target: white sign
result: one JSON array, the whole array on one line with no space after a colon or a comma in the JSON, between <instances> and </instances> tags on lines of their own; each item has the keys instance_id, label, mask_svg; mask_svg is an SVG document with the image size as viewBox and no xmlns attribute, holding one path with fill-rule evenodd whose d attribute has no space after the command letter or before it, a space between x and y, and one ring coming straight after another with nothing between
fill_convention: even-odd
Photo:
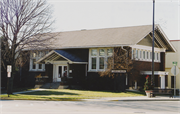
<instances>
[{"instance_id":1,"label":"white sign","mask_svg":"<svg viewBox=\"0 0 180 114\"><path fill-rule=\"evenodd\" d=\"M69 73L72 73L72 70L69 70Z\"/></svg>"},{"instance_id":2,"label":"white sign","mask_svg":"<svg viewBox=\"0 0 180 114\"><path fill-rule=\"evenodd\" d=\"M179 70L177 66L173 66L171 69L171 73L175 76L179 73Z\"/></svg>"},{"instance_id":3,"label":"white sign","mask_svg":"<svg viewBox=\"0 0 180 114\"><path fill-rule=\"evenodd\" d=\"M8 72L8 73L7 77L11 77L11 72Z\"/></svg>"},{"instance_id":4,"label":"white sign","mask_svg":"<svg viewBox=\"0 0 180 114\"><path fill-rule=\"evenodd\" d=\"M115 73L126 73L126 70L113 70L110 72Z\"/></svg>"},{"instance_id":5,"label":"white sign","mask_svg":"<svg viewBox=\"0 0 180 114\"><path fill-rule=\"evenodd\" d=\"M12 66L11 65L7 65L7 72L12 72Z\"/></svg>"}]
</instances>

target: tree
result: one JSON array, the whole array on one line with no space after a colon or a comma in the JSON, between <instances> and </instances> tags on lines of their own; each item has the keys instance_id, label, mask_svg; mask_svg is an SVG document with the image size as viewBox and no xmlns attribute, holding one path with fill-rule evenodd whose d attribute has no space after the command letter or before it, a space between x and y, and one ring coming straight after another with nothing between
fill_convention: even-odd
<instances>
[{"instance_id":1,"label":"tree","mask_svg":"<svg viewBox=\"0 0 180 114\"><path fill-rule=\"evenodd\" d=\"M15 69L15 66L20 58L24 54L23 50L26 49L36 50L41 49L47 49L50 44L46 42L51 42L52 38L53 38L52 34L47 34L52 31L51 30L50 26L51 26L53 22L51 19L51 12L50 7L51 6L47 5L46 0L1 0L0 3L0 34L3 38L2 42L4 51L2 53L2 59L6 60L6 62L2 61L2 66L6 68L7 64L13 65L12 66L12 76L10 79L11 86L9 90L8 88L10 94L12 93L13 81ZM47 33L45 34L42 33Z\"/></svg>"},{"instance_id":2,"label":"tree","mask_svg":"<svg viewBox=\"0 0 180 114\"><path fill-rule=\"evenodd\" d=\"M107 76L113 79L114 79L114 86L121 86L116 84L121 84L118 82L116 82L120 80L120 76L123 74L115 73L110 72L113 70L126 70L127 73L131 73L130 72L133 68L133 60L131 58L131 48L129 47L117 47L119 48L114 48L114 52L112 56L113 57L109 57L106 63L107 65L107 69L105 71L99 72L100 76L102 77ZM115 90L116 92L116 87L114 88Z\"/></svg>"}]
</instances>

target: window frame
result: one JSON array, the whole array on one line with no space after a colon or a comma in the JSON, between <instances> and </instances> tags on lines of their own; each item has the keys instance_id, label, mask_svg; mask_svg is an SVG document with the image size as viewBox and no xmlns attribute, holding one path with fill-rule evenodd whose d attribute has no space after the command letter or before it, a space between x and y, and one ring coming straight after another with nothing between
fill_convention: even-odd
<instances>
[{"instance_id":1,"label":"window frame","mask_svg":"<svg viewBox=\"0 0 180 114\"><path fill-rule=\"evenodd\" d=\"M44 51L36 51L34 52L30 52L30 65L29 63L30 67L29 65L29 71L45 71L45 64L35 64L35 68L34 69L33 60L37 61L39 59L45 55L41 53L44 53ZM39 65L41 65L41 69L40 70ZM34 55L35 55L35 56L34 57Z\"/></svg>"},{"instance_id":2,"label":"window frame","mask_svg":"<svg viewBox=\"0 0 180 114\"><path fill-rule=\"evenodd\" d=\"M109 57L113 56L114 50L114 48L90 48L89 51L89 67L88 72L89 72L93 71L91 72L104 71L107 67L107 62ZM92 58L96 58L96 69L92 69ZM104 58L104 68L102 69L100 69L100 58ZM93 50L97 50L97 54L98 55L94 56L91 55L92 51ZM112 49L112 55L108 55L108 49ZM100 55L100 50L103 49L104 51L104 55Z\"/></svg>"},{"instance_id":3,"label":"window frame","mask_svg":"<svg viewBox=\"0 0 180 114\"><path fill-rule=\"evenodd\" d=\"M131 51L132 55L132 59L140 61L144 61L151 62L152 60L152 50L149 49L135 48L132 47L132 53ZM156 50L154 53L155 53L154 56L154 62L161 62L161 56L160 58L161 53L160 55L161 51L160 50Z\"/></svg>"}]
</instances>

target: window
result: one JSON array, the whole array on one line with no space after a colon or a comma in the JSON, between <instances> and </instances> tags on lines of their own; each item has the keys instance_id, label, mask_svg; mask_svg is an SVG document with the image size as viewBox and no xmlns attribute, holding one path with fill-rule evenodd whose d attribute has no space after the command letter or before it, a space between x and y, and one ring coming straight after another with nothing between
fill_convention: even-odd
<instances>
[{"instance_id":1,"label":"window","mask_svg":"<svg viewBox=\"0 0 180 114\"><path fill-rule=\"evenodd\" d=\"M39 69L42 69L42 64L39 64Z\"/></svg>"},{"instance_id":2,"label":"window","mask_svg":"<svg viewBox=\"0 0 180 114\"><path fill-rule=\"evenodd\" d=\"M143 59L145 59L145 51L143 51Z\"/></svg>"},{"instance_id":3,"label":"window","mask_svg":"<svg viewBox=\"0 0 180 114\"><path fill-rule=\"evenodd\" d=\"M142 51L140 49L140 58L142 58Z\"/></svg>"},{"instance_id":4,"label":"window","mask_svg":"<svg viewBox=\"0 0 180 114\"><path fill-rule=\"evenodd\" d=\"M108 60L112 61L110 60L112 60L111 58L113 54L113 49L109 48L103 48L99 49L90 49L89 60L90 64L89 62L89 70L96 71L101 70L105 70L103 69L107 68L108 64Z\"/></svg>"},{"instance_id":5,"label":"window","mask_svg":"<svg viewBox=\"0 0 180 114\"><path fill-rule=\"evenodd\" d=\"M104 57L100 57L99 60L99 69L104 69Z\"/></svg>"},{"instance_id":6,"label":"window","mask_svg":"<svg viewBox=\"0 0 180 114\"><path fill-rule=\"evenodd\" d=\"M97 53L97 49L93 49L91 50L92 62L92 69L96 69L96 59Z\"/></svg>"},{"instance_id":7,"label":"window","mask_svg":"<svg viewBox=\"0 0 180 114\"><path fill-rule=\"evenodd\" d=\"M132 48L132 60L134 57L134 50Z\"/></svg>"},{"instance_id":8,"label":"window","mask_svg":"<svg viewBox=\"0 0 180 114\"><path fill-rule=\"evenodd\" d=\"M36 63L35 65L36 59L33 59L33 69L36 69Z\"/></svg>"},{"instance_id":9,"label":"window","mask_svg":"<svg viewBox=\"0 0 180 114\"><path fill-rule=\"evenodd\" d=\"M29 66L30 69L28 70L33 71L44 71L45 69L45 65L43 64L36 64L35 62L39 59L44 56L45 52L46 51L41 51L37 52L38 51L35 52L31 52L30 58L31 56L30 61L30 68Z\"/></svg>"},{"instance_id":10,"label":"window","mask_svg":"<svg viewBox=\"0 0 180 114\"><path fill-rule=\"evenodd\" d=\"M152 59L152 52L150 52L150 59Z\"/></svg>"},{"instance_id":11,"label":"window","mask_svg":"<svg viewBox=\"0 0 180 114\"><path fill-rule=\"evenodd\" d=\"M146 58L149 59L149 52L147 50Z\"/></svg>"},{"instance_id":12,"label":"window","mask_svg":"<svg viewBox=\"0 0 180 114\"><path fill-rule=\"evenodd\" d=\"M99 56L104 56L105 54L105 50L104 49L100 49L99 52Z\"/></svg>"},{"instance_id":13,"label":"window","mask_svg":"<svg viewBox=\"0 0 180 114\"><path fill-rule=\"evenodd\" d=\"M97 50L96 49L92 49L91 54L91 56L97 56Z\"/></svg>"},{"instance_id":14,"label":"window","mask_svg":"<svg viewBox=\"0 0 180 114\"><path fill-rule=\"evenodd\" d=\"M36 57L37 53L36 55L36 51L35 53L34 51L32 57Z\"/></svg>"},{"instance_id":15,"label":"window","mask_svg":"<svg viewBox=\"0 0 180 114\"><path fill-rule=\"evenodd\" d=\"M113 49L107 49L107 56L112 56L113 54Z\"/></svg>"},{"instance_id":16,"label":"window","mask_svg":"<svg viewBox=\"0 0 180 114\"><path fill-rule=\"evenodd\" d=\"M99 60L99 69L104 69L104 61L105 53L105 49L100 49L99 52L99 57L100 55Z\"/></svg>"},{"instance_id":17,"label":"window","mask_svg":"<svg viewBox=\"0 0 180 114\"><path fill-rule=\"evenodd\" d=\"M136 50L136 58L138 58L138 50Z\"/></svg>"},{"instance_id":18,"label":"window","mask_svg":"<svg viewBox=\"0 0 180 114\"><path fill-rule=\"evenodd\" d=\"M92 58L92 69L96 69L96 58Z\"/></svg>"}]
</instances>

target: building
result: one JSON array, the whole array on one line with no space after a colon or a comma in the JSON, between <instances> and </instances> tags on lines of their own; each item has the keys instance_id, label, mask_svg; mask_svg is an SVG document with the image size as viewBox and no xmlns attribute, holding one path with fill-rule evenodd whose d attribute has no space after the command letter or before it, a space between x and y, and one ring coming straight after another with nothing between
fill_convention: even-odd
<instances>
[{"instance_id":1,"label":"building","mask_svg":"<svg viewBox=\"0 0 180 114\"><path fill-rule=\"evenodd\" d=\"M179 69L180 71L180 40L170 40L170 41L176 49L177 50L176 53L166 53L166 71L169 72L168 77L168 88L174 88L174 76L171 72L171 68L173 67L173 63L171 63L175 61L177 62L177 66ZM179 84L180 76L180 72L176 77L175 81L176 80L175 84L176 82L176 88L179 89L180 89L180 82Z\"/></svg>"},{"instance_id":2,"label":"building","mask_svg":"<svg viewBox=\"0 0 180 114\"><path fill-rule=\"evenodd\" d=\"M94 88L104 88L104 86L110 87L112 85L112 81L108 81L111 79L105 78L106 82L99 87L101 82L101 79L98 72L106 70L108 57L111 57L115 49L119 47L131 53L131 57L134 61L133 66L134 71L129 73L123 73L121 81L126 88L137 89L143 89L144 84L146 76L152 74L151 68L152 54L152 25L145 25L143 26L123 27L117 28L113 28L90 30L73 31L65 32L60 32L56 37L56 39L53 43L53 47L50 48L51 51L47 52L44 50L36 52L32 52L29 65L29 77L40 77L44 76L47 82L62 82L62 77L67 76L68 79L71 79L74 84L87 85L90 89L93 85ZM155 81L155 87L163 88L167 88L167 76L168 72L165 72L165 52L175 52L175 49L169 41L167 37L159 25L155 25L155 40L154 57L155 65L154 69ZM131 48L131 50L127 50L127 48Z\"/></svg>"}]
</instances>

